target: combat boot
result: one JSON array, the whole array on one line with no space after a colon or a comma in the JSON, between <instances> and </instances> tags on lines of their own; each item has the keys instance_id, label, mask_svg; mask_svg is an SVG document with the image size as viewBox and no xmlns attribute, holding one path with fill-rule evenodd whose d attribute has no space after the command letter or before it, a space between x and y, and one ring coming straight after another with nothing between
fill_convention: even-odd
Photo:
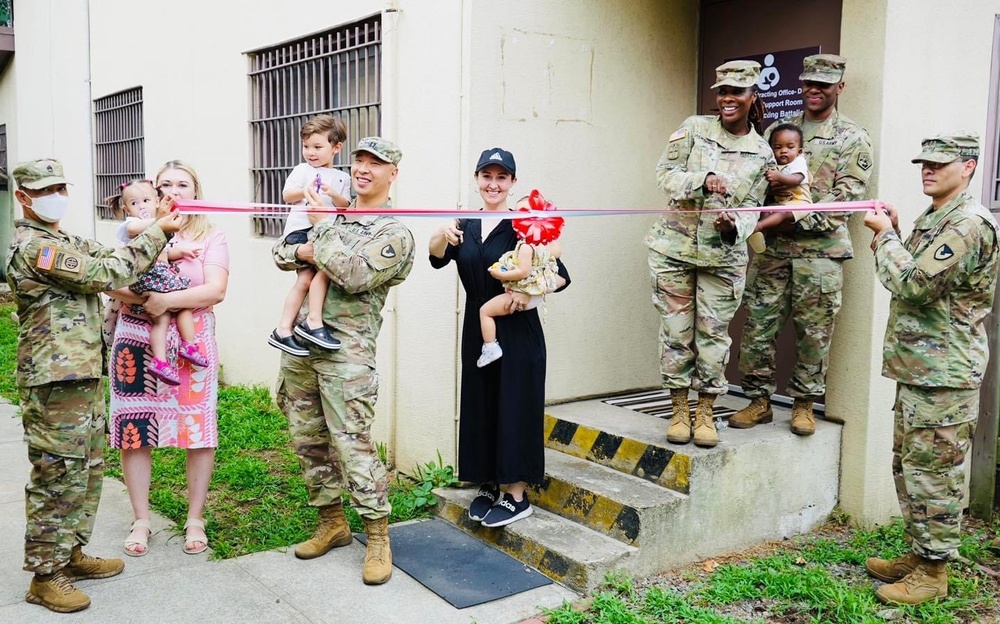
<instances>
[{"instance_id":1,"label":"combat boot","mask_svg":"<svg viewBox=\"0 0 1000 624\"><path fill-rule=\"evenodd\" d=\"M912 572L920 562L920 557L911 552L906 555L889 560L873 557L867 559L865 565L867 572L872 576L877 579L887 583L893 583L901 580Z\"/></svg>"},{"instance_id":2,"label":"combat boot","mask_svg":"<svg viewBox=\"0 0 1000 624\"><path fill-rule=\"evenodd\" d=\"M912 572L896 583L882 586L876 589L876 596L882 603L916 605L940 597L947 596L948 582L947 561L934 561L921 558L919 562Z\"/></svg>"},{"instance_id":3,"label":"combat boot","mask_svg":"<svg viewBox=\"0 0 1000 624\"><path fill-rule=\"evenodd\" d=\"M746 429L751 428L758 424L762 424L771 423L773 419L773 413L769 397L757 397L752 399L750 404L729 418L729 426L741 429Z\"/></svg>"},{"instance_id":4,"label":"combat boot","mask_svg":"<svg viewBox=\"0 0 1000 624\"><path fill-rule=\"evenodd\" d=\"M717 445L719 440L714 421L713 410L713 406L717 395L712 394L700 393L699 396L694 421L694 430L693 434L694 444L701 447L713 447Z\"/></svg>"},{"instance_id":5,"label":"combat boot","mask_svg":"<svg viewBox=\"0 0 1000 624\"><path fill-rule=\"evenodd\" d=\"M688 402L688 389L671 389L671 396L673 414L668 427L667 438L668 442L679 444L685 444L691 441L692 433L691 417Z\"/></svg>"},{"instance_id":6,"label":"combat boot","mask_svg":"<svg viewBox=\"0 0 1000 624\"><path fill-rule=\"evenodd\" d=\"M791 431L797 435L804 436L812 435L815 431L815 419L813 411L813 403L811 399L794 398L791 425Z\"/></svg>"},{"instance_id":7,"label":"combat boot","mask_svg":"<svg viewBox=\"0 0 1000 624\"><path fill-rule=\"evenodd\" d=\"M90 606L91 602L89 597L73 585L61 569L54 573L46 575L34 575L28 591L25 596L27 602L44 606L53 612L68 613L82 610Z\"/></svg>"},{"instance_id":8,"label":"combat boot","mask_svg":"<svg viewBox=\"0 0 1000 624\"><path fill-rule=\"evenodd\" d=\"M388 533L388 519L384 517L377 520L363 519L367 536L367 542L366 553L363 571L363 582L368 585L376 585L385 583L390 579L392 571L392 557Z\"/></svg>"},{"instance_id":9,"label":"combat boot","mask_svg":"<svg viewBox=\"0 0 1000 624\"><path fill-rule=\"evenodd\" d=\"M300 559L312 559L323 555L333 548L345 546L351 543L353 536L345 516L342 502L336 504L319 507L318 512L319 519L317 528L312 538L297 545L294 551L295 556Z\"/></svg>"},{"instance_id":10,"label":"combat boot","mask_svg":"<svg viewBox=\"0 0 1000 624\"><path fill-rule=\"evenodd\" d=\"M106 559L91 556L83 553L81 545L75 545L72 551L69 564L62 570L70 581L75 581L91 579L100 579L112 577L121 573L125 567L124 561L118 558Z\"/></svg>"}]
</instances>

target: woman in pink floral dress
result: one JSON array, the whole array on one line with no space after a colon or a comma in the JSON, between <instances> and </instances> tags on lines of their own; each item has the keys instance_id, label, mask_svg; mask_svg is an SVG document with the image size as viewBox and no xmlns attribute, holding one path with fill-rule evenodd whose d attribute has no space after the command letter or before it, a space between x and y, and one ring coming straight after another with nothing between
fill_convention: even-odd
<instances>
[{"instance_id":1,"label":"woman in pink floral dress","mask_svg":"<svg viewBox=\"0 0 1000 624\"><path fill-rule=\"evenodd\" d=\"M224 300L229 278L229 253L225 235L200 215L190 215L170 244L189 247L193 252L175 264L179 272L190 280L190 288L176 292L136 295L126 288L110 294L123 303L116 325L110 356L109 373L111 392L110 436L112 446L121 449L122 468L135 519L125 543L125 553L133 557L147 554L150 529L149 493L153 447L174 447L187 449L188 514L183 552L194 554L202 552L209 546L204 527L203 512L214 464L214 450L217 446L218 351L215 339L215 318L212 306ZM175 358L180 339L175 326L171 326L168 336L168 357L175 360L181 383L175 386L162 383L150 372L152 356L149 346L150 318L135 306L140 305L151 314L158 315L178 309L193 309L198 342L209 362L206 367L195 366L187 360ZM201 188L196 172L182 161L169 161L157 173L156 184L165 194L184 199L201 198Z\"/></svg>"}]
</instances>

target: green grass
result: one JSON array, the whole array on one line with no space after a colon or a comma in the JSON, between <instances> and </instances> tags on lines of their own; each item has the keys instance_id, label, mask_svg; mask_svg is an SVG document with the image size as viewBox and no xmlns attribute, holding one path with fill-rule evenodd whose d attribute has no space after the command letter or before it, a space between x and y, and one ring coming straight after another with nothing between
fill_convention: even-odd
<instances>
[{"instance_id":1,"label":"green grass","mask_svg":"<svg viewBox=\"0 0 1000 624\"><path fill-rule=\"evenodd\" d=\"M10 320L11 314L17 309L13 303L2 303L0 307L0 396L15 404L19 403L19 398L16 383L16 367L17 357L16 352L17 346L18 326Z\"/></svg>"},{"instance_id":2,"label":"green grass","mask_svg":"<svg viewBox=\"0 0 1000 624\"><path fill-rule=\"evenodd\" d=\"M216 558L226 558L291 545L309 538L316 522L316 510L308 505L307 491L288 436L286 419L274 406L268 389L261 387L231 386L220 388L218 410L220 438L205 516L207 533ZM178 449L156 449L154 454L150 502L156 511L182 526L186 517L185 452ZM436 501L427 496L431 485L403 478L390 481L389 496L393 507L390 522L426 517ZM107 474L121 479L119 452L112 450L108 452ZM353 531L363 531L363 524L356 512L348 507L346 512Z\"/></svg>"},{"instance_id":3,"label":"green grass","mask_svg":"<svg viewBox=\"0 0 1000 624\"><path fill-rule=\"evenodd\" d=\"M307 504L307 492L289 439L286 419L275 407L268 390L262 387L231 386L220 388L218 414L220 437L205 515L207 533L216 558L225 558L292 545L308 538L316 524L316 510ZM428 516L436 501L430 489L455 483L453 468L443 465L439 455L437 459L417 468L413 473L390 481L389 496L393 508L390 523ZM154 510L182 526L187 516L185 459L184 450L167 448L154 451L150 503ZM0 299L0 395L14 403L18 401L15 376L18 327L9 319L16 306ZM121 479L120 452L110 448L106 455L106 475ZM353 531L363 531L363 524L356 512L348 507L346 512ZM378 448L381 459L386 460L387 447L380 443Z\"/></svg>"},{"instance_id":4,"label":"green grass","mask_svg":"<svg viewBox=\"0 0 1000 624\"><path fill-rule=\"evenodd\" d=\"M586 607L564 603L561 607L546 611L550 624L632 624L685 622L707 624L768 621L834 624L868 624L892 622L931 624L958 624L966 622L996 621L998 585L966 563L951 563L948 598L914 607L888 607L876 601L873 589L877 584L865 575L862 564L869 556L894 557L908 550L900 519L892 524L871 529L846 528L835 520L817 532L796 538L763 554L719 565L707 573L700 566L678 571L664 582L638 591L627 576L610 574ZM970 561L997 568L997 559L984 547L995 532L984 527L963 532L960 553ZM748 612L748 605L766 621L731 616Z\"/></svg>"}]
</instances>

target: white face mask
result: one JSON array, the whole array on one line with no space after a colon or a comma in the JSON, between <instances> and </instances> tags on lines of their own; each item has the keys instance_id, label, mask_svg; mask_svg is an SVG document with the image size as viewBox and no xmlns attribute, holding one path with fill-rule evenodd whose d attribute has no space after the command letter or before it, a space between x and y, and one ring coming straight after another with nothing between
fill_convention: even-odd
<instances>
[{"instance_id":1,"label":"white face mask","mask_svg":"<svg viewBox=\"0 0 1000 624\"><path fill-rule=\"evenodd\" d=\"M55 223L60 221L66 214L68 207L68 196L58 193L53 193L48 195L32 198L32 203L30 208L40 220L49 223Z\"/></svg>"}]
</instances>

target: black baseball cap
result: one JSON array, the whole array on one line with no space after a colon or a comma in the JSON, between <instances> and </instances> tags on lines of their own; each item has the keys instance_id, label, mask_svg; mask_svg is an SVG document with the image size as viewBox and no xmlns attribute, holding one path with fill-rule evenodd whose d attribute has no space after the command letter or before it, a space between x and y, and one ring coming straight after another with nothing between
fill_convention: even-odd
<instances>
[{"instance_id":1,"label":"black baseball cap","mask_svg":"<svg viewBox=\"0 0 1000 624\"><path fill-rule=\"evenodd\" d=\"M494 147L483 151L476 166L475 172L477 173L489 165L498 165L507 171L512 177L516 177L516 165L514 157L510 152L498 147Z\"/></svg>"}]
</instances>

